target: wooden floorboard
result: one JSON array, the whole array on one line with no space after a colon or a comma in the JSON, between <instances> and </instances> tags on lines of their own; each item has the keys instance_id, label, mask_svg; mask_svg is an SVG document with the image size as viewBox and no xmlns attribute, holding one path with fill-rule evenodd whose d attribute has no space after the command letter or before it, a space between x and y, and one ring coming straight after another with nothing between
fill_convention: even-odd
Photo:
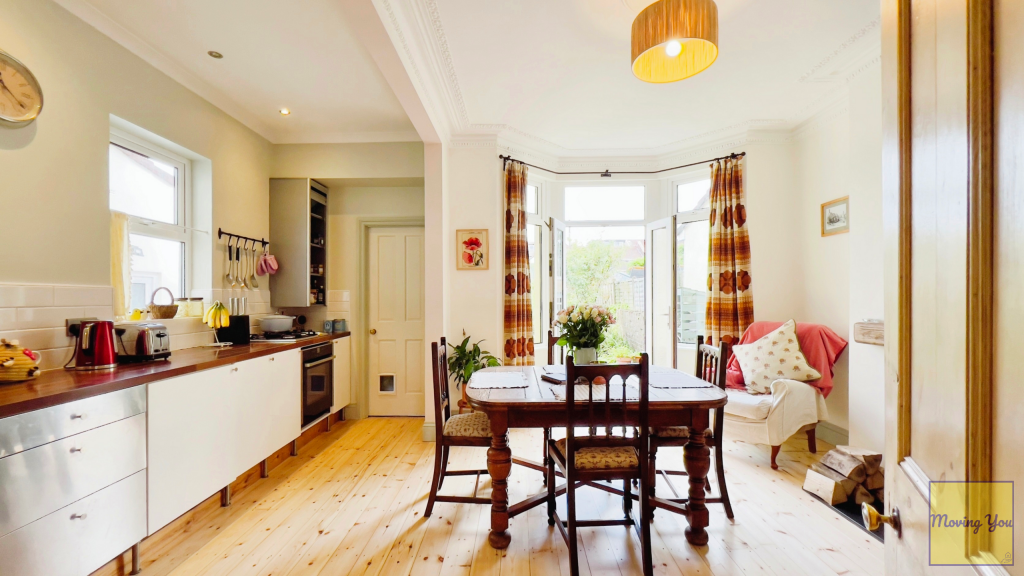
<instances>
[{"instance_id":1,"label":"wooden floorboard","mask_svg":"<svg viewBox=\"0 0 1024 576\"><path fill-rule=\"evenodd\" d=\"M569 573L569 553L556 529L548 526L545 505L511 519L512 546L499 552L487 545L489 511L486 506L437 503L430 518L423 517L434 459L434 444L421 441L421 419L370 419L340 424L302 448L298 457L286 459L264 480L258 480L235 496L232 507L206 510L185 530L144 551L143 566L145 576L190 576L245 575L257 576L400 575L533 576ZM728 521L721 506L712 504L709 546L694 548L684 540L685 519L666 511L657 512L652 533L655 574L676 576L881 574L884 566L883 545L801 490L803 475L818 456L807 453L804 439L795 437L782 448L779 471L770 470L768 447L727 441L725 463L736 519ZM639 538L626 526L580 529L581 574L598 576L640 573ZM621 498L591 488L577 492L581 518L614 518L621 514ZM517 500L542 490L541 473L516 466L509 481L510 496ZM542 454L540 431L514 430L510 435L513 452L535 460ZM453 448L449 469L486 468L486 448ZM441 493L468 496L473 492L474 476L447 478ZM659 462L664 466L681 468L682 449L659 450ZM490 495L490 480L483 476L478 495ZM832 447L819 440L819 456ZM659 483L659 494L669 494L668 487ZM558 506L564 514L564 497Z\"/></svg>"}]
</instances>

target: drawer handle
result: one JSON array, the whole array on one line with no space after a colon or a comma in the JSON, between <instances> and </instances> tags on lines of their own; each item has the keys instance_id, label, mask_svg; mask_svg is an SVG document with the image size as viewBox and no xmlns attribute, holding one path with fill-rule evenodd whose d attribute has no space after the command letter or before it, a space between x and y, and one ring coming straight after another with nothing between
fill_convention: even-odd
<instances>
[{"instance_id":1,"label":"drawer handle","mask_svg":"<svg viewBox=\"0 0 1024 576\"><path fill-rule=\"evenodd\" d=\"M236 366L231 369L231 372L236 372L238 371L238 367Z\"/></svg>"},{"instance_id":2,"label":"drawer handle","mask_svg":"<svg viewBox=\"0 0 1024 576\"><path fill-rule=\"evenodd\" d=\"M79 519L84 520L87 518L87 514L82 513L84 514L72 514L70 517L71 520L74 520Z\"/></svg>"},{"instance_id":3,"label":"drawer handle","mask_svg":"<svg viewBox=\"0 0 1024 576\"><path fill-rule=\"evenodd\" d=\"M82 452L82 448L72 447L70 450L71 454L72 453Z\"/></svg>"},{"instance_id":4,"label":"drawer handle","mask_svg":"<svg viewBox=\"0 0 1024 576\"><path fill-rule=\"evenodd\" d=\"M73 414L70 416L71 420L81 419L82 420L86 419L87 415L85 414Z\"/></svg>"},{"instance_id":5,"label":"drawer handle","mask_svg":"<svg viewBox=\"0 0 1024 576\"><path fill-rule=\"evenodd\" d=\"M273 362L277 359L274 357L270 357L269 360L271 362Z\"/></svg>"}]
</instances>

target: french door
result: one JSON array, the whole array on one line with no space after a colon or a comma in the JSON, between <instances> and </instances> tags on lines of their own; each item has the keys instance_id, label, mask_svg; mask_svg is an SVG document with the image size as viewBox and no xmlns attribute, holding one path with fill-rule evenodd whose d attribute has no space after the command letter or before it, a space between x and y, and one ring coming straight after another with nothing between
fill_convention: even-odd
<instances>
[{"instance_id":1,"label":"french door","mask_svg":"<svg viewBox=\"0 0 1024 576\"><path fill-rule=\"evenodd\" d=\"M645 249L645 306L646 342L651 364L656 366L675 367L677 354L676 333L677 306L676 295L676 216L671 216L646 224Z\"/></svg>"}]
</instances>

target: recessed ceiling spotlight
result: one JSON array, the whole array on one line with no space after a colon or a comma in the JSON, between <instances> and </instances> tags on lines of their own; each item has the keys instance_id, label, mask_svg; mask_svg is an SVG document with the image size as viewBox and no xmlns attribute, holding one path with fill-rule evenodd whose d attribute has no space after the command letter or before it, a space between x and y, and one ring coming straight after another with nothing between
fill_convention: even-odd
<instances>
[{"instance_id":1,"label":"recessed ceiling spotlight","mask_svg":"<svg viewBox=\"0 0 1024 576\"><path fill-rule=\"evenodd\" d=\"M216 59L222 59L224 55L216 51L211 51L213 50L209 51L208 50L208 55L213 58Z\"/></svg>"},{"instance_id":2,"label":"recessed ceiling spotlight","mask_svg":"<svg viewBox=\"0 0 1024 576\"><path fill-rule=\"evenodd\" d=\"M284 116L290 115L291 111L287 108L283 108L281 109L280 110L280 114Z\"/></svg>"}]
</instances>

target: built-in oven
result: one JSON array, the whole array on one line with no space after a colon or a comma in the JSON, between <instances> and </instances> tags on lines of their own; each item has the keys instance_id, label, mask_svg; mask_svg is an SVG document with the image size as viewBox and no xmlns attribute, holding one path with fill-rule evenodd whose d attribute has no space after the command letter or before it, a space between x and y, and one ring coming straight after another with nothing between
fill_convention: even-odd
<instances>
[{"instance_id":1,"label":"built-in oven","mask_svg":"<svg viewBox=\"0 0 1024 576\"><path fill-rule=\"evenodd\" d=\"M329 412L333 403L333 346L331 342L320 344L302 348L303 371L302 408L302 424L304 428Z\"/></svg>"}]
</instances>

